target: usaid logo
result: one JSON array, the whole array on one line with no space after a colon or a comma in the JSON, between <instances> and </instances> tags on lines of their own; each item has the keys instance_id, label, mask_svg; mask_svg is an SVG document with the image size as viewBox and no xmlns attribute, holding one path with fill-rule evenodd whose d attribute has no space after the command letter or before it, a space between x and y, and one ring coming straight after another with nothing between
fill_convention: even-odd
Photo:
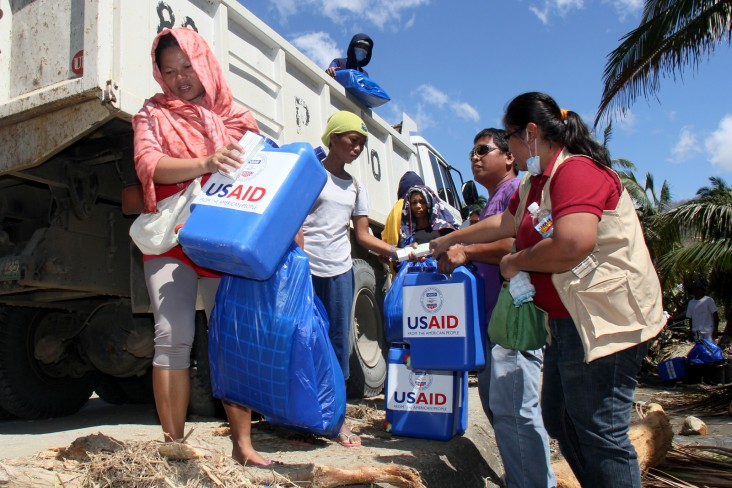
<instances>
[{"instance_id":1,"label":"usaid logo","mask_svg":"<svg viewBox=\"0 0 732 488\"><path fill-rule=\"evenodd\" d=\"M420 389L428 389L431 385L433 381L433 377L429 372L425 371L411 371L409 378L410 384L414 387Z\"/></svg>"},{"instance_id":2,"label":"usaid logo","mask_svg":"<svg viewBox=\"0 0 732 488\"><path fill-rule=\"evenodd\" d=\"M253 178L265 169L267 163L265 154L260 154L243 165L245 166L241 171L240 175L238 179L242 179Z\"/></svg>"},{"instance_id":3,"label":"usaid logo","mask_svg":"<svg viewBox=\"0 0 732 488\"><path fill-rule=\"evenodd\" d=\"M427 313L434 314L438 312L442 308L443 304L443 297L442 293L438 288L432 287L427 287L422 293L420 297L420 302L423 308Z\"/></svg>"}]
</instances>

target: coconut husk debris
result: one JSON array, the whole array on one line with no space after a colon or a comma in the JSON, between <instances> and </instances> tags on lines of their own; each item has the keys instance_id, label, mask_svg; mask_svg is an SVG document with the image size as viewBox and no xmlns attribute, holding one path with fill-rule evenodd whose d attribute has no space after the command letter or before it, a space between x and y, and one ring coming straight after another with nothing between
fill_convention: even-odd
<instances>
[{"instance_id":1,"label":"coconut husk debris","mask_svg":"<svg viewBox=\"0 0 732 488\"><path fill-rule=\"evenodd\" d=\"M388 483L396 487L413 488L426 488L422 479L416 469L395 463L375 463L343 468L312 463L300 464L276 464L266 467L242 466L220 450L194 440L192 445L181 444L177 447L157 441L134 441L122 442L100 433L74 440L74 449L62 448L47 452L38 458L49 461L31 477L26 473L18 474L9 466L1 465L3 476L12 487L54 486L96 488L137 488L168 487L172 488L225 487L255 488L266 485L275 488L306 486L313 488L332 488L357 484Z\"/></svg>"},{"instance_id":2,"label":"coconut husk debris","mask_svg":"<svg viewBox=\"0 0 732 488\"><path fill-rule=\"evenodd\" d=\"M664 459L672 444L673 433L671 425L667 415L661 406L656 404L649 404L639 410L641 420L631 425L628 435L637 453L641 472L645 472L651 467L659 465ZM561 458L551 463L554 471L558 488L582 488L565 459Z\"/></svg>"}]
</instances>

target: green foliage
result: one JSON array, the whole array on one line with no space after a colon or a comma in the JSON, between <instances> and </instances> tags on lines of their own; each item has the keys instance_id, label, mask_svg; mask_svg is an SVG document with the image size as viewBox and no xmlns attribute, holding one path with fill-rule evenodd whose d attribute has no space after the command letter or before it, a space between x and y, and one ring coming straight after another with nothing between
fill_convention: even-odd
<instances>
[{"instance_id":1,"label":"green foliage","mask_svg":"<svg viewBox=\"0 0 732 488\"><path fill-rule=\"evenodd\" d=\"M657 268L662 278L662 282L669 286L690 281L691 277L705 279L709 284L709 293L728 314L732 309L732 190L722 178L712 177L710 181L711 185L698 190L696 199L687 202L654 217L652 225L662 241L670 243L670 249L662 254L657 263ZM731 317L727 316L728 324Z\"/></svg>"}]
</instances>

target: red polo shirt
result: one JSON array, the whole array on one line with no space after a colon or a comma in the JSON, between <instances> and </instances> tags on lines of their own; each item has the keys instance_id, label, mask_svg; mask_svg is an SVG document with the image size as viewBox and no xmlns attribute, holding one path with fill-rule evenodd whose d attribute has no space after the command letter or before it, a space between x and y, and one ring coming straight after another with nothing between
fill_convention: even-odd
<instances>
[{"instance_id":1,"label":"red polo shirt","mask_svg":"<svg viewBox=\"0 0 732 488\"><path fill-rule=\"evenodd\" d=\"M616 208L622 188L619 180L614 171L595 163L586 156L574 156L565 160L557 170L553 177L549 187L553 220L574 213L591 213L601 219L603 211ZM551 280L551 274L530 272L532 284L537 288L534 301L537 306L548 312L551 319L569 317L569 313L563 305ZM533 246L541 240L540 234L534 229L529 212L525 209L516 237L516 249L521 250ZM526 209L533 202L540 203L541 193L552 172L555 161L563 148L559 149L542 175L530 177L530 187L526 204ZM519 192L515 192L509 205L509 211L515 215L519 202Z\"/></svg>"}]
</instances>

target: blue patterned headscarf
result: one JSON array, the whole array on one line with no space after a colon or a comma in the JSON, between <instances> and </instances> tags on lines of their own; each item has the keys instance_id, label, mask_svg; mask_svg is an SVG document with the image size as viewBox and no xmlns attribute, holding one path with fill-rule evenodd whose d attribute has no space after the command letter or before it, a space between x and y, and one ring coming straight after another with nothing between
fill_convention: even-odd
<instances>
[{"instance_id":1,"label":"blue patterned headscarf","mask_svg":"<svg viewBox=\"0 0 732 488\"><path fill-rule=\"evenodd\" d=\"M424 185L415 185L409 189L405 196L400 229L400 238L399 247L407 246L413 242L416 223L412 217L410 201L411 194L416 191L422 194L428 206L427 213L431 229L439 231L445 229L456 230L458 227L453 216L434 192L428 187Z\"/></svg>"}]
</instances>

